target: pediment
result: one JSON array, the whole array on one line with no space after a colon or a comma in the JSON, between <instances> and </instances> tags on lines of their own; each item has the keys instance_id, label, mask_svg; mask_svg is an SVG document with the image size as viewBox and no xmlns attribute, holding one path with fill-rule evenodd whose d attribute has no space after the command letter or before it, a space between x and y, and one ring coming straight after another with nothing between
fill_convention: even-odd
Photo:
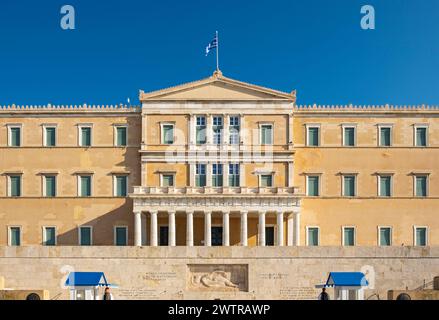
<instances>
[{"instance_id":1,"label":"pediment","mask_svg":"<svg viewBox=\"0 0 439 320\"><path fill-rule=\"evenodd\" d=\"M290 94L275 90L242 82L225 77L215 72L213 76L205 79L169 88L148 93L141 92L140 97L141 101L149 100L158 101L166 101L185 100L189 101L206 100L210 100L249 101L274 100L295 101L295 90Z\"/></svg>"}]
</instances>

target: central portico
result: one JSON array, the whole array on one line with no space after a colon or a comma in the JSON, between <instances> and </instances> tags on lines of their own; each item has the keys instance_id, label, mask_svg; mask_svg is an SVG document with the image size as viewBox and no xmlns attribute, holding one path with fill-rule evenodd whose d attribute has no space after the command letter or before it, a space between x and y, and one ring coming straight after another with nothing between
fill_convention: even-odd
<instances>
[{"instance_id":1,"label":"central portico","mask_svg":"<svg viewBox=\"0 0 439 320\"><path fill-rule=\"evenodd\" d=\"M300 192L293 184L294 162L292 114L295 98L295 91L290 94L241 82L225 77L218 70L210 78L150 93L139 93L142 104L141 184L130 195L133 200L134 224L134 242L136 246L179 245L225 245L259 246L272 245L299 245L300 233Z\"/></svg>"}]
</instances>

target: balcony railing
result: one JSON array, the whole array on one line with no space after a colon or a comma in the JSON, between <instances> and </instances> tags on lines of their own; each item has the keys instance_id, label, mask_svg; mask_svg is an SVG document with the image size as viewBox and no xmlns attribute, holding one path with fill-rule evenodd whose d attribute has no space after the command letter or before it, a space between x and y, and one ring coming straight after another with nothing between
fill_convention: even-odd
<instances>
[{"instance_id":1,"label":"balcony railing","mask_svg":"<svg viewBox=\"0 0 439 320\"><path fill-rule=\"evenodd\" d=\"M204 194L213 195L217 194L226 195L237 195L241 194L248 195L254 194L263 195L282 195L289 196L298 194L298 187L224 187L152 187L134 186L132 196L151 195L189 195Z\"/></svg>"}]
</instances>

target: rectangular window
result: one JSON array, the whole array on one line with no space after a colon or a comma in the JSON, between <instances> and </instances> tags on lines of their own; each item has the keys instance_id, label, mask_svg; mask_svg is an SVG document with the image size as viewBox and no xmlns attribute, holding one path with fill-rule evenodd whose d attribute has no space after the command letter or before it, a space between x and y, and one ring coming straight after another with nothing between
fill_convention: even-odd
<instances>
[{"instance_id":1,"label":"rectangular window","mask_svg":"<svg viewBox=\"0 0 439 320\"><path fill-rule=\"evenodd\" d=\"M355 127L343 127L344 135L343 145L349 147L355 146Z\"/></svg>"},{"instance_id":2,"label":"rectangular window","mask_svg":"<svg viewBox=\"0 0 439 320\"><path fill-rule=\"evenodd\" d=\"M44 132L45 140L45 146L48 147L54 147L56 144L56 128L54 127L44 127L45 133Z\"/></svg>"},{"instance_id":3,"label":"rectangular window","mask_svg":"<svg viewBox=\"0 0 439 320\"><path fill-rule=\"evenodd\" d=\"M390 176L379 176L379 196L382 197L391 197L392 187L391 188L392 177Z\"/></svg>"},{"instance_id":4,"label":"rectangular window","mask_svg":"<svg viewBox=\"0 0 439 320\"><path fill-rule=\"evenodd\" d=\"M169 230L168 226L160 226L159 229L159 245L162 246L168 246L169 234Z\"/></svg>"},{"instance_id":5,"label":"rectangular window","mask_svg":"<svg viewBox=\"0 0 439 320\"><path fill-rule=\"evenodd\" d=\"M20 246L21 244L21 227L9 227L9 245L12 246Z\"/></svg>"},{"instance_id":6,"label":"rectangular window","mask_svg":"<svg viewBox=\"0 0 439 320\"><path fill-rule=\"evenodd\" d=\"M197 116L196 119L196 144L200 145L201 144L205 144L206 142L206 117L204 116Z\"/></svg>"},{"instance_id":7,"label":"rectangular window","mask_svg":"<svg viewBox=\"0 0 439 320\"><path fill-rule=\"evenodd\" d=\"M44 176L45 190L45 195L43 196L50 197L55 197L56 195L56 176L50 175L46 175L48 176Z\"/></svg>"},{"instance_id":8,"label":"rectangular window","mask_svg":"<svg viewBox=\"0 0 439 320\"><path fill-rule=\"evenodd\" d=\"M415 176L415 193L416 197L427 197L427 176Z\"/></svg>"},{"instance_id":9,"label":"rectangular window","mask_svg":"<svg viewBox=\"0 0 439 320\"><path fill-rule=\"evenodd\" d=\"M118 246L127 246L127 240L128 236L127 227L123 226L117 226L114 228L115 236L114 234L115 240L115 245Z\"/></svg>"},{"instance_id":10,"label":"rectangular window","mask_svg":"<svg viewBox=\"0 0 439 320\"><path fill-rule=\"evenodd\" d=\"M307 228L307 245L310 246L318 246L319 244L319 228L315 227L311 227Z\"/></svg>"},{"instance_id":11,"label":"rectangular window","mask_svg":"<svg viewBox=\"0 0 439 320\"><path fill-rule=\"evenodd\" d=\"M387 147L387 146L391 146L391 127L380 127L379 130L380 134L380 138L379 145Z\"/></svg>"},{"instance_id":12,"label":"rectangular window","mask_svg":"<svg viewBox=\"0 0 439 320\"><path fill-rule=\"evenodd\" d=\"M310 146L319 146L320 144L319 138L320 134L320 128L318 127L311 127L311 126L307 128L307 145Z\"/></svg>"},{"instance_id":13,"label":"rectangular window","mask_svg":"<svg viewBox=\"0 0 439 320\"><path fill-rule=\"evenodd\" d=\"M425 127L415 127L415 146L422 147L426 147L427 145L427 128Z\"/></svg>"},{"instance_id":14,"label":"rectangular window","mask_svg":"<svg viewBox=\"0 0 439 320\"><path fill-rule=\"evenodd\" d=\"M229 164L229 186L232 187L239 187L240 183L240 177L239 168L239 164Z\"/></svg>"},{"instance_id":15,"label":"rectangular window","mask_svg":"<svg viewBox=\"0 0 439 320\"><path fill-rule=\"evenodd\" d=\"M343 245L346 246L354 246L355 244L355 228L353 227L344 227L343 230Z\"/></svg>"},{"instance_id":16,"label":"rectangular window","mask_svg":"<svg viewBox=\"0 0 439 320\"><path fill-rule=\"evenodd\" d=\"M174 142L174 125L172 124L163 124L162 127L162 143L165 144L173 144Z\"/></svg>"},{"instance_id":17,"label":"rectangular window","mask_svg":"<svg viewBox=\"0 0 439 320\"><path fill-rule=\"evenodd\" d=\"M319 196L319 183L320 177L318 176L307 176L307 195L310 196Z\"/></svg>"},{"instance_id":18,"label":"rectangular window","mask_svg":"<svg viewBox=\"0 0 439 320\"><path fill-rule=\"evenodd\" d=\"M273 125L269 124L264 124L260 126L261 142L259 142L263 145L269 145L273 144Z\"/></svg>"},{"instance_id":19,"label":"rectangular window","mask_svg":"<svg viewBox=\"0 0 439 320\"><path fill-rule=\"evenodd\" d=\"M260 175L260 187L272 187L273 185L273 175L271 174L262 174L264 175Z\"/></svg>"},{"instance_id":20,"label":"rectangular window","mask_svg":"<svg viewBox=\"0 0 439 320\"><path fill-rule=\"evenodd\" d=\"M206 164L197 164L196 167L196 175L195 180L197 188L198 187L205 187L206 185Z\"/></svg>"},{"instance_id":21,"label":"rectangular window","mask_svg":"<svg viewBox=\"0 0 439 320\"><path fill-rule=\"evenodd\" d=\"M222 142L223 121L223 117L219 116L214 116L213 119L213 143L217 145L221 144Z\"/></svg>"},{"instance_id":22,"label":"rectangular window","mask_svg":"<svg viewBox=\"0 0 439 320\"><path fill-rule=\"evenodd\" d=\"M127 146L127 128L122 126L118 126L117 128L116 126L116 146Z\"/></svg>"},{"instance_id":23,"label":"rectangular window","mask_svg":"<svg viewBox=\"0 0 439 320\"><path fill-rule=\"evenodd\" d=\"M174 187L174 175L172 174L163 174L162 177L162 187Z\"/></svg>"},{"instance_id":24,"label":"rectangular window","mask_svg":"<svg viewBox=\"0 0 439 320\"><path fill-rule=\"evenodd\" d=\"M80 130L80 146L87 147L91 146L91 140L92 128L90 127L81 127Z\"/></svg>"},{"instance_id":25,"label":"rectangular window","mask_svg":"<svg viewBox=\"0 0 439 320\"><path fill-rule=\"evenodd\" d=\"M81 176L79 177L80 183L80 196L83 197L90 197L91 195L91 181L92 177L90 176Z\"/></svg>"},{"instance_id":26,"label":"rectangular window","mask_svg":"<svg viewBox=\"0 0 439 320\"><path fill-rule=\"evenodd\" d=\"M115 176L116 188L116 192L115 196L120 197L126 197L127 195L127 183L128 177L125 175L121 175L119 176Z\"/></svg>"},{"instance_id":27,"label":"rectangular window","mask_svg":"<svg viewBox=\"0 0 439 320\"><path fill-rule=\"evenodd\" d=\"M275 244L275 233L274 226L266 226L265 229L265 245L268 246L274 246Z\"/></svg>"},{"instance_id":28,"label":"rectangular window","mask_svg":"<svg viewBox=\"0 0 439 320\"><path fill-rule=\"evenodd\" d=\"M221 226L212 226L211 229L211 245L214 246L222 246L223 244L223 227Z\"/></svg>"},{"instance_id":29,"label":"rectangular window","mask_svg":"<svg viewBox=\"0 0 439 320\"><path fill-rule=\"evenodd\" d=\"M21 175L11 175L10 177L9 175L10 187L10 196L13 197L20 197L21 195Z\"/></svg>"},{"instance_id":30,"label":"rectangular window","mask_svg":"<svg viewBox=\"0 0 439 320\"><path fill-rule=\"evenodd\" d=\"M9 146L14 147L20 147L21 145L21 127L17 127L19 126L15 127L9 127L9 132L10 136L9 141Z\"/></svg>"},{"instance_id":31,"label":"rectangular window","mask_svg":"<svg viewBox=\"0 0 439 320\"><path fill-rule=\"evenodd\" d=\"M352 197L356 196L356 176L354 175L347 175L343 176L343 196L348 197Z\"/></svg>"},{"instance_id":32,"label":"rectangular window","mask_svg":"<svg viewBox=\"0 0 439 320\"><path fill-rule=\"evenodd\" d=\"M240 143L240 120L239 116L230 116L229 121L229 143L232 145L236 145Z\"/></svg>"},{"instance_id":33,"label":"rectangular window","mask_svg":"<svg viewBox=\"0 0 439 320\"><path fill-rule=\"evenodd\" d=\"M380 227L379 230L379 245L382 246L391 246L392 238L391 232L391 228L389 227Z\"/></svg>"},{"instance_id":34,"label":"rectangular window","mask_svg":"<svg viewBox=\"0 0 439 320\"><path fill-rule=\"evenodd\" d=\"M416 227L415 230L415 246L426 246L427 244L427 228L425 227Z\"/></svg>"},{"instance_id":35,"label":"rectangular window","mask_svg":"<svg viewBox=\"0 0 439 320\"><path fill-rule=\"evenodd\" d=\"M92 244L92 227L87 226L83 226L79 228L79 245L84 246L91 246Z\"/></svg>"},{"instance_id":36,"label":"rectangular window","mask_svg":"<svg viewBox=\"0 0 439 320\"><path fill-rule=\"evenodd\" d=\"M219 187L223 186L223 165L221 164L212 164L212 186L215 187Z\"/></svg>"},{"instance_id":37,"label":"rectangular window","mask_svg":"<svg viewBox=\"0 0 439 320\"><path fill-rule=\"evenodd\" d=\"M56 228L54 227L44 227L43 230L43 245L48 246L52 246L56 245Z\"/></svg>"}]
</instances>

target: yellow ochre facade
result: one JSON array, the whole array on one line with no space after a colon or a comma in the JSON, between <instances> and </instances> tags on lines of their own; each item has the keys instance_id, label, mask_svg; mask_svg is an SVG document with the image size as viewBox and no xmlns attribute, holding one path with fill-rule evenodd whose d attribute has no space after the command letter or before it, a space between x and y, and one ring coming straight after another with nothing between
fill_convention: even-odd
<instances>
[{"instance_id":1,"label":"yellow ochre facade","mask_svg":"<svg viewBox=\"0 0 439 320\"><path fill-rule=\"evenodd\" d=\"M286 93L230 79L217 70L210 78L148 93L140 92L141 107L113 106L6 106L0 109L0 245L74 245L263 246L267 245L304 246L439 246L439 106L296 106L296 92Z\"/></svg>"}]
</instances>

